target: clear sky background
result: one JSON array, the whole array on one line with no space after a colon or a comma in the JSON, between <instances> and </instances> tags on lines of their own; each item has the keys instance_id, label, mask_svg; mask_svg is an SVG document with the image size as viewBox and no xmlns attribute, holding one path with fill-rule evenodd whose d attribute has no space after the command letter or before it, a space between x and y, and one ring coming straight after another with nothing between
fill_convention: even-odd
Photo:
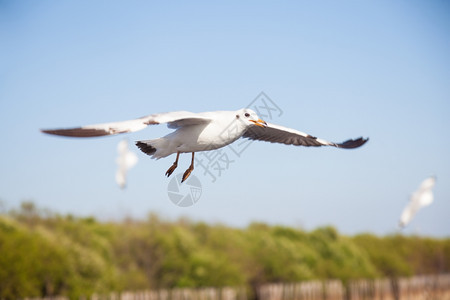
<instances>
[{"instance_id":1,"label":"clear sky background","mask_svg":"<svg viewBox=\"0 0 450 300\"><path fill-rule=\"evenodd\" d=\"M143 218L152 211L172 220L181 216L213 223L219 222L234 226L245 226L254 221L312 229L329 224L346 234L365 232L384 234L396 232L399 216L411 193L428 175L436 175L435 202L420 212L404 233L450 237L450 6L447 1L242 1L211 2L93 1L3 1L0 5L0 197L3 211L15 207L25 200L32 200L39 206L58 212L95 216L107 220L129 216ZM170 180L163 175L174 160L174 156L156 161L139 152L139 164L129 172L128 189L120 190L114 182L116 146L123 136L79 140L54 137L40 133L39 128L57 128L131 119L152 113L180 110L194 111L235 110L246 106L263 90L284 113L272 121L337 143L358 136L370 137L370 141L361 149L305 148L260 142L251 144L214 183L198 168L193 172L202 182L202 197L196 205L186 208L177 207L168 198L167 187ZM156 138L171 131L164 126L154 126L126 136L131 141ZM183 172L189 165L190 155L181 155L178 172Z\"/></svg>"}]
</instances>

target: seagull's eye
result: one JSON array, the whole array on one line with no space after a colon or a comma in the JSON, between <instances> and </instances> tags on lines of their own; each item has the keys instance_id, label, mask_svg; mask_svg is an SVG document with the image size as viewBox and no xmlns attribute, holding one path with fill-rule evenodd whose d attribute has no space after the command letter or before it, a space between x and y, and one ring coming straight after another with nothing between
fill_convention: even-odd
<instances>
[{"instance_id":1,"label":"seagull's eye","mask_svg":"<svg viewBox=\"0 0 450 300\"><path fill-rule=\"evenodd\" d=\"M249 118L248 117L251 115L249 113L245 113L245 117Z\"/></svg>"}]
</instances>

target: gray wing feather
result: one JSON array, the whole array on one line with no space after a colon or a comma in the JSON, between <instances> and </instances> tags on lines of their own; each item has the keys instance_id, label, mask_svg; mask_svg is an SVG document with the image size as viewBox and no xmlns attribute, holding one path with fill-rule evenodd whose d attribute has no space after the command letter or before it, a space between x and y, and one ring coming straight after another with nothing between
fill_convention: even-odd
<instances>
[{"instance_id":1,"label":"gray wing feather","mask_svg":"<svg viewBox=\"0 0 450 300\"><path fill-rule=\"evenodd\" d=\"M273 143L280 143L288 145L305 146L319 147L320 146L330 146L348 149L360 147L369 140L362 138L354 139L350 139L342 143L336 143L327 141L296 130L278 125L268 123L266 127L253 126L244 133L243 137L253 140L267 141Z\"/></svg>"},{"instance_id":2,"label":"gray wing feather","mask_svg":"<svg viewBox=\"0 0 450 300\"><path fill-rule=\"evenodd\" d=\"M44 133L55 135L71 137L95 137L133 132L141 130L145 128L149 125L153 125L167 123L169 128L178 128L182 126L206 123L211 121L211 119L199 114L183 111L176 111L178 112L173 112L154 114L133 120L98 124L84 126L71 128L55 129L42 129L41 131Z\"/></svg>"}]
</instances>

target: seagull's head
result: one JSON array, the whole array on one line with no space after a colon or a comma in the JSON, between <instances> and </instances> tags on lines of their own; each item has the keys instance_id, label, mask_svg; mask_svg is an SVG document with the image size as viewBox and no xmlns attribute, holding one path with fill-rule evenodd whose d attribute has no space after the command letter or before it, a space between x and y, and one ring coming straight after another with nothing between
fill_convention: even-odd
<instances>
[{"instance_id":1,"label":"seagull's head","mask_svg":"<svg viewBox=\"0 0 450 300\"><path fill-rule=\"evenodd\" d=\"M267 127L267 123L261 119L259 117L253 110L246 108L245 108L238 111L237 110L236 118L240 120L245 124L248 126L254 126L254 125L262 127Z\"/></svg>"}]
</instances>

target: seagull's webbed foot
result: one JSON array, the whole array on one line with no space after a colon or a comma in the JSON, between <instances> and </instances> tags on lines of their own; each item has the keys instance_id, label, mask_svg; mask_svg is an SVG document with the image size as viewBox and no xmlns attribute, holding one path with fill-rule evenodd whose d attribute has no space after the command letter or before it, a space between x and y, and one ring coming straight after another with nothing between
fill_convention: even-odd
<instances>
[{"instance_id":1,"label":"seagull's webbed foot","mask_svg":"<svg viewBox=\"0 0 450 300\"><path fill-rule=\"evenodd\" d=\"M177 162L174 162L172 166L166 171L165 175L168 177L170 176L177 167Z\"/></svg>"},{"instance_id":2,"label":"seagull's webbed foot","mask_svg":"<svg viewBox=\"0 0 450 300\"><path fill-rule=\"evenodd\" d=\"M194 153L196 152L192 152L192 155L191 164L188 169L187 169L183 175L182 181L181 181L182 183L189 177L191 173L194 169Z\"/></svg>"},{"instance_id":3,"label":"seagull's webbed foot","mask_svg":"<svg viewBox=\"0 0 450 300\"><path fill-rule=\"evenodd\" d=\"M185 172L183 175L181 183L182 182L183 182L189 177L192 172L194 168L192 164Z\"/></svg>"},{"instance_id":4,"label":"seagull's webbed foot","mask_svg":"<svg viewBox=\"0 0 450 300\"><path fill-rule=\"evenodd\" d=\"M168 177L170 176L177 167L179 157L180 153L181 152L177 152L176 160L175 161L171 167L166 171L165 175Z\"/></svg>"}]
</instances>

